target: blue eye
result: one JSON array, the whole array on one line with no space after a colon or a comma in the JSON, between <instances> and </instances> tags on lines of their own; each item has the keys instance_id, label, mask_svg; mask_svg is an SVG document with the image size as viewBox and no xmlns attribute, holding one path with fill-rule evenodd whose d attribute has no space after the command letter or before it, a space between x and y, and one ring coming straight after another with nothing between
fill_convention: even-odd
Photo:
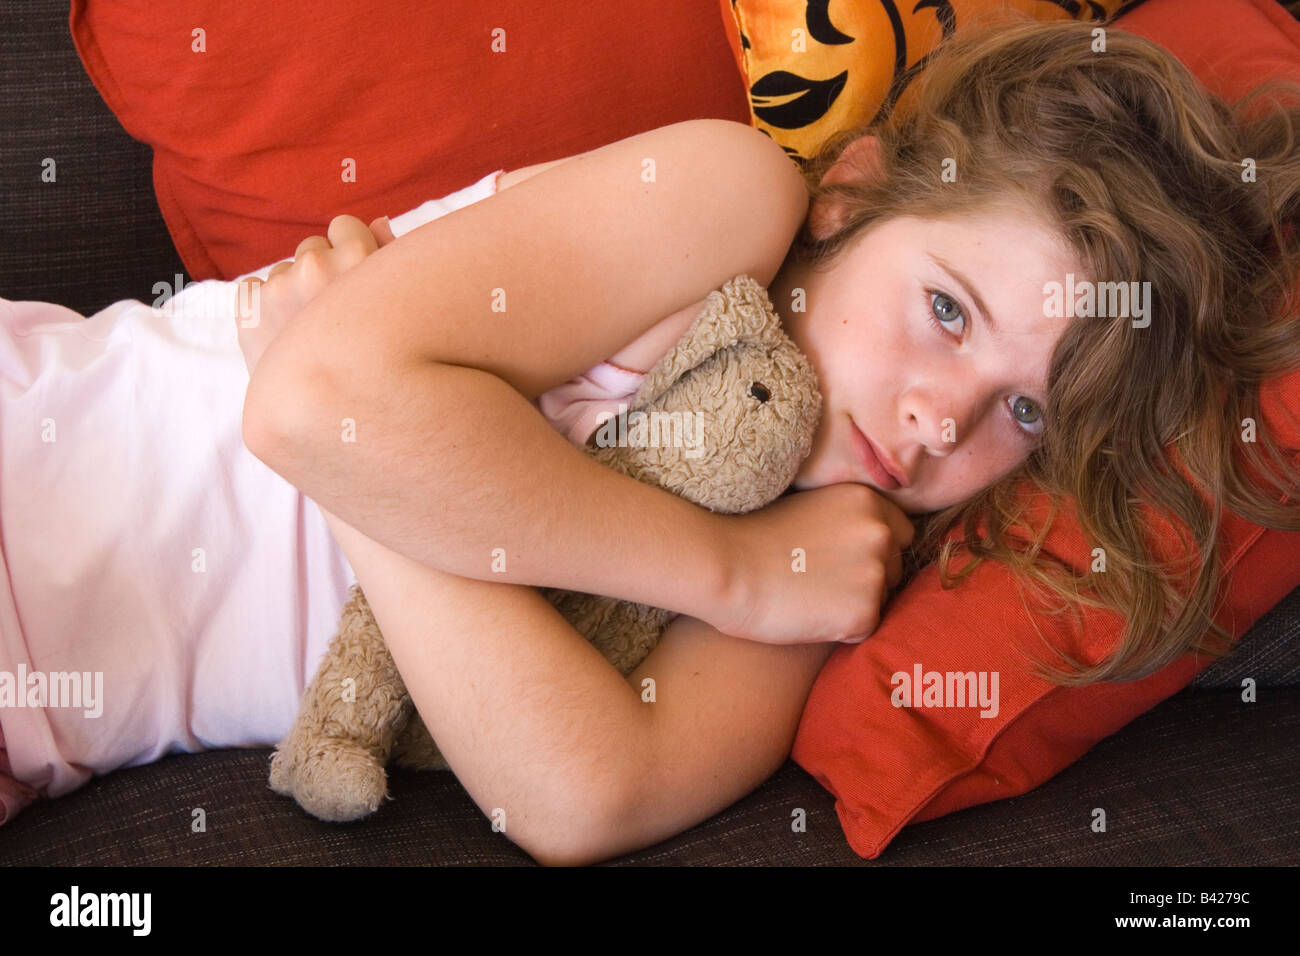
<instances>
[{"instance_id":1,"label":"blue eye","mask_svg":"<svg viewBox=\"0 0 1300 956\"><path fill-rule=\"evenodd\" d=\"M959 319L963 320L962 332L957 332L956 337L960 340L965 329L965 315L959 304L952 298L941 292L929 290L930 299L930 321L938 327L946 331L947 327L943 323L950 322Z\"/></svg>"},{"instance_id":2,"label":"blue eye","mask_svg":"<svg viewBox=\"0 0 1300 956\"><path fill-rule=\"evenodd\" d=\"M1011 416L1014 423L1012 427L1021 434L1034 437L1041 435L1044 427L1042 412L1037 403L1025 396L1013 396L1014 400L1011 404ZM1024 425L1037 426L1031 429L1020 427ZM1021 414L1033 415L1032 417L1020 418Z\"/></svg>"},{"instance_id":3,"label":"blue eye","mask_svg":"<svg viewBox=\"0 0 1300 956\"><path fill-rule=\"evenodd\" d=\"M966 315L960 304L950 296L937 290L927 289L929 304L928 319L932 325L947 334L952 334L945 323L949 323L962 320L962 330L954 336L960 341L966 328ZM1041 435L1044 425L1042 411L1038 404L1026 396L1015 395L1011 404L1010 426L1019 436L1032 438Z\"/></svg>"}]
</instances>

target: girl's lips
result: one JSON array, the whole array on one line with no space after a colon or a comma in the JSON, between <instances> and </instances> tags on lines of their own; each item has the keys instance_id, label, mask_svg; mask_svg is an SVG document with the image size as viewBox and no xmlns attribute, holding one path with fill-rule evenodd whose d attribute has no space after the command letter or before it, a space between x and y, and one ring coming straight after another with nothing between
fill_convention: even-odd
<instances>
[{"instance_id":1,"label":"girl's lips","mask_svg":"<svg viewBox=\"0 0 1300 956\"><path fill-rule=\"evenodd\" d=\"M900 487L899 481L890 475L874 450L870 441L850 418L852 443L859 460L864 464L872 480L884 491L895 490Z\"/></svg>"}]
</instances>

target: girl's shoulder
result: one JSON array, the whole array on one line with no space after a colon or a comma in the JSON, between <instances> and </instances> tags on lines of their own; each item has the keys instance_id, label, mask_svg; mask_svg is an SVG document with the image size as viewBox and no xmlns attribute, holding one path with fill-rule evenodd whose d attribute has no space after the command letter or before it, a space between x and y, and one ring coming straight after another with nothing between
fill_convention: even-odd
<instances>
[{"instance_id":1,"label":"girl's shoulder","mask_svg":"<svg viewBox=\"0 0 1300 956\"><path fill-rule=\"evenodd\" d=\"M685 172L706 179L713 188L724 187L733 190L753 190L755 208L761 197L771 205L772 215L755 231L752 219L745 235L734 236L734 245L750 244L768 251L749 271L764 286L775 277L802 222L808 203L808 190L799 169L770 138L743 123L714 119L672 124L674 132L690 126L701 143L728 141L731 164L725 171L726 184L720 183L718 165L702 162L686 166ZM625 370L647 372L687 331L704 306L708 294L734 277L732 272L716 275L716 282L700 298L666 316L605 360ZM568 160L560 160L514 171L515 181L520 181ZM662 172L644 160L640 175L650 175L649 184ZM701 160L715 151L702 147ZM501 178L504 184L512 174L507 173ZM654 132L669 133L668 126ZM676 167L669 174L682 175Z\"/></svg>"}]
</instances>

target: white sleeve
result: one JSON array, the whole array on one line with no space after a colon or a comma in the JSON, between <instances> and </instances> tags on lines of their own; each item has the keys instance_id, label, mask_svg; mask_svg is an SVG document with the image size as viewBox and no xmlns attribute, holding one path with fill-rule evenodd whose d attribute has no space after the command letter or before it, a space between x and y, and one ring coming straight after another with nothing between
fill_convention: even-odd
<instances>
[{"instance_id":1,"label":"white sleeve","mask_svg":"<svg viewBox=\"0 0 1300 956\"><path fill-rule=\"evenodd\" d=\"M432 199L411 210L390 218L390 226L395 237L399 237L421 225L492 195L496 192L498 177L505 171L501 169L489 174L476 182L464 188L439 199Z\"/></svg>"},{"instance_id":2,"label":"white sleeve","mask_svg":"<svg viewBox=\"0 0 1300 956\"><path fill-rule=\"evenodd\" d=\"M390 218L390 227L395 237L399 237L421 225L492 195L496 192L498 179L505 169L498 169L470 185L441 198L428 200L417 207ZM236 277L234 282L252 275L265 280L269 271L276 263L271 263L263 267ZM288 257L279 261L290 261L293 257Z\"/></svg>"}]
</instances>

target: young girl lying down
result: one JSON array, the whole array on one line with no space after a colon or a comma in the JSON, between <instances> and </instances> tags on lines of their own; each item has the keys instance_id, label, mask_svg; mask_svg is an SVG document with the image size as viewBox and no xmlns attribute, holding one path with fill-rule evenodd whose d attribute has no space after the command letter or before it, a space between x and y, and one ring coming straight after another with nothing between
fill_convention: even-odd
<instances>
[{"instance_id":1,"label":"young girl lying down","mask_svg":"<svg viewBox=\"0 0 1300 956\"><path fill-rule=\"evenodd\" d=\"M1105 54L1092 53L1090 26L1067 21L960 34L928 66L908 116L839 135L802 172L761 133L723 120L677 123L565 160L486 179L384 226L341 216L258 279L196 284L160 309L123 301L86 320L44 303L8 303L1 348L4 481L0 672L104 674L89 700L0 707L0 798L9 817L37 795L62 796L98 774L181 750L275 745L289 727L356 574L424 721L459 779L484 813L506 812L506 835L542 862L591 862L651 844L696 824L757 787L787 759L808 689L835 643L869 636L888 596L917 566L950 556L937 543L955 521L988 520L991 535L970 547L1064 588L1007 541L1019 478L1071 498L1122 587L1097 592L1134 623L1113 657L1061 681L1134 678L1208 643L1202 617L1218 588L1217 560L1205 560L1185 594L1149 558L1129 506L1139 495L1183 522L1207 556L1218 524L1191 482L1258 524L1300 530L1300 515L1242 476L1274 450L1268 436L1239 449L1237 422L1258 414L1258 383L1300 364L1300 326L1281 311L1298 258L1293 230L1300 173L1294 113L1264 110L1248 121L1209 97L1174 58L1145 40L1112 31ZM686 330L706 294L740 272L760 281L823 385L824 419L789 494L750 516L721 516L599 466L579 451L601 415L635 392L641 376ZM538 585L607 594L679 611L655 651L625 680L555 612ZM1125 308L1075 309L1089 283L1135 283ZM1174 443L1186 473L1159 467L1167 443ZM1294 493L1298 476L1289 468L1264 483ZM247 324L239 297L257 295L259 323ZM1241 157L1256 159L1258 181L1243 182ZM641 701L642 678L655 678L655 703ZM807 571L792 573L792 549L803 548Z\"/></svg>"}]
</instances>

